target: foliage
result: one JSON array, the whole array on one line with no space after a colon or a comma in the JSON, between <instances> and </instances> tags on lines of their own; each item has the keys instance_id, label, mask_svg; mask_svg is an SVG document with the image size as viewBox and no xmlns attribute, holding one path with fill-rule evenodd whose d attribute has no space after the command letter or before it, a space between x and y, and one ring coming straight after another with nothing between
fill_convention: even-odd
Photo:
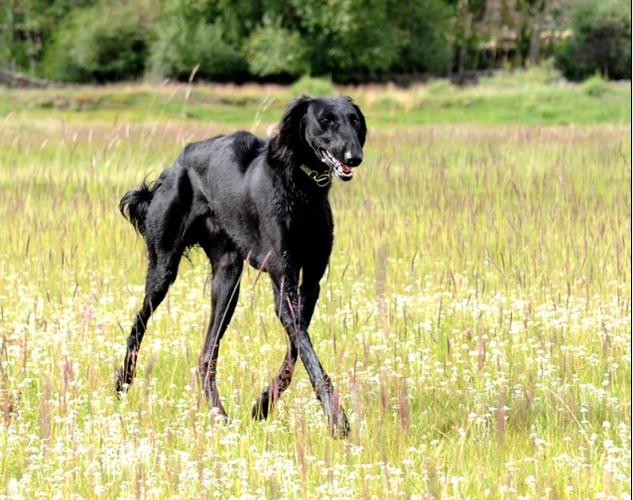
<instances>
[{"instance_id":1,"label":"foliage","mask_svg":"<svg viewBox=\"0 0 633 500\"><path fill-rule=\"evenodd\" d=\"M102 81L139 78L147 70L164 77L186 80L196 65L200 79L241 82L245 80L286 81L305 74L328 77L338 84L391 79L406 82L425 75L435 76L508 66L515 67L543 62L552 53L553 35L563 31L570 7L573 11L572 20L573 38L558 47L557 64L569 78L581 79L600 71L606 78L628 78L630 69L629 6L624 0L582 0L578 3L561 0L513 0L509 3L486 0L327 0L129 0L13 0L0 4L0 64L51 78L73 81ZM498 46L494 40L506 39Z\"/></svg>"},{"instance_id":2,"label":"foliage","mask_svg":"<svg viewBox=\"0 0 633 500\"><path fill-rule=\"evenodd\" d=\"M226 42L223 35L223 29L219 22L209 24L199 19L194 22L187 22L185 18L177 12L165 17L158 25L155 42L152 46L151 63L152 68L163 76L179 79L187 79L195 67L199 67L196 74L202 78L217 80L238 80L243 77L246 69L244 60L236 49Z\"/></svg>"},{"instance_id":3,"label":"foliage","mask_svg":"<svg viewBox=\"0 0 633 500\"><path fill-rule=\"evenodd\" d=\"M594 97L600 97L606 94L609 90L609 88L605 81L603 77L597 74L585 80L582 85L584 92L588 95Z\"/></svg>"},{"instance_id":4,"label":"foliage","mask_svg":"<svg viewBox=\"0 0 633 500\"><path fill-rule=\"evenodd\" d=\"M440 0L421 0L409 3L407 8L403 8L402 1L394 0L390 8L390 20L396 24L398 30L397 35L400 44L398 57L391 69L396 72L406 73L411 72L441 74L445 74L451 71L452 50L450 41L451 17L453 11L449 5Z\"/></svg>"},{"instance_id":5,"label":"foliage","mask_svg":"<svg viewBox=\"0 0 633 500\"><path fill-rule=\"evenodd\" d=\"M0 3L0 65L32 70L37 68L56 33L61 27L61 22L69 13L76 9L96 4L96 0L14 0Z\"/></svg>"},{"instance_id":6,"label":"foliage","mask_svg":"<svg viewBox=\"0 0 633 500\"><path fill-rule=\"evenodd\" d=\"M90 81L103 82L138 78L143 75L151 39L151 27L152 21L148 2L141 0L130 2L122 0L105 0L93 6L74 11L62 24L47 54L47 74L54 79L69 81Z\"/></svg>"},{"instance_id":7,"label":"foliage","mask_svg":"<svg viewBox=\"0 0 633 500\"><path fill-rule=\"evenodd\" d=\"M324 3L319 0L292 0L292 4L296 12L300 29L307 41L313 75L329 74L336 81L362 80L373 77L390 70L397 58L399 46L397 28L389 18L389 0L331 0L324 8Z\"/></svg>"},{"instance_id":8,"label":"foliage","mask_svg":"<svg viewBox=\"0 0 633 500\"><path fill-rule=\"evenodd\" d=\"M556 53L557 64L565 76L572 80L581 80L599 72L607 78L622 79L630 79L631 75L631 6L630 2L621 0L583 0L575 4L571 21L572 37L561 44Z\"/></svg>"},{"instance_id":9,"label":"foliage","mask_svg":"<svg viewBox=\"0 0 633 500\"><path fill-rule=\"evenodd\" d=\"M282 76L299 76L311 70L307 56L307 48L299 33L283 28L280 23L266 22L254 30L245 43L245 52L251 74L259 77Z\"/></svg>"}]
</instances>

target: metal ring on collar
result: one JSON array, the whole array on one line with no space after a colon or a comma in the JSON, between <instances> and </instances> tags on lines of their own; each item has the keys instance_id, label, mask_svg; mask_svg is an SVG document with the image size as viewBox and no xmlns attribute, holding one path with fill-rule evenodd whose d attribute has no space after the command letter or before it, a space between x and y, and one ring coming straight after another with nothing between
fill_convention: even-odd
<instances>
[{"instance_id":1,"label":"metal ring on collar","mask_svg":"<svg viewBox=\"0 0 633 500\"><path fill-rule=\"evenodd\" d=\"M325 187L329 185L331 181L331 172L318 172L309 168L305 165L301 165L300 167L303 172L309 177L320 187Z\"/></svg>"}]
</instances>

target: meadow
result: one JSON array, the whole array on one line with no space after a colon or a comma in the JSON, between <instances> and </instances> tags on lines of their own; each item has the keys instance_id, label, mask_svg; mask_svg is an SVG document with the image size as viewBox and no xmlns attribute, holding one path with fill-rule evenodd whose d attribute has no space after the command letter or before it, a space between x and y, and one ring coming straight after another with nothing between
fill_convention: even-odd
<instances>
[{"instance_id":1,"label":"meadow","mask_svg":"<svg viewBox=\"0 0 633 500\"><path fill-rule=\"evenodd\" d=\"M609 84L595 80L579 86L531 79L526 75L492 78L476 87L457 89L441 81L406 89L378 86L324 89L354 96L366 113L370 131L363 165L350 184L335 183L331 194L336 227L335 248L310 331L316 350L339 390L353 427L349 439L335 440L328 435L323 415L302 366L268 422L252 422L250 407L279 366L285 351L285 335L275 315L268 279L251 269L244 272L239 305L221 347L218 384L230 420L224 424L210 415L199 386L197 364L209 314L209 264L198 249L181 263L178 280L152 319L140 354L138 378L122 401L114 395L114 371L124 356L126 337L142 297L146 260L144 243L118 212L117 203L126 191L170 165L185 143L241 127L268 136L291 95L324 88L319 82L305 82L306 88L163 84L0 91L0 496L11 498L597 498L629 498L631 493L631 211L630 84Z\"/></svg>"}]
</instances>

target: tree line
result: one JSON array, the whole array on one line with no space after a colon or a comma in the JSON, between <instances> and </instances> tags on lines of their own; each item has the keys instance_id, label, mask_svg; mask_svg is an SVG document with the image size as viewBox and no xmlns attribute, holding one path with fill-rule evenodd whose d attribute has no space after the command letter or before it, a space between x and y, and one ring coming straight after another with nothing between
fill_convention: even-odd
<instances>
[{"instance_id":1,"label":"tree line","mask_svg":"<svg viewBox=\"0 0 633 500\"><path fill-rule=\"evenodd\" d=\"M426 75L443 76L481 70L537 64L550 57L569 79L580 80L597 73L609 78L631 78L630 2L624 0L202 0L7 0L0 5L0 66L55 80L79 82L103 82L138 79L147 76L185 80L191 77L216 81L291 81L302 75L325 76L336 82L357 82L416 78Z\"/></svg>"}]
</instances>

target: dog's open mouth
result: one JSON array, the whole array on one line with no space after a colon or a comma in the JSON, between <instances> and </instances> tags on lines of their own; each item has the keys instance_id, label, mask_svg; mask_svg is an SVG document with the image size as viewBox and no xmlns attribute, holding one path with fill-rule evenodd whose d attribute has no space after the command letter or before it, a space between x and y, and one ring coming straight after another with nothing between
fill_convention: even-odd
<instances>
[{"instance_id":1,"label":"dog's open mouth","mask_svg":"<svg viewBox=\"0 0 633 500\"><path fill-rule=\"evenodd\" d=\"M350 181L353 177L353 171L352 167L347 166L337 159L328 150L321 149L320 151L321 161L331 167L335 174L338 178L344 181Z\"/></svg>"}]
</instances>

